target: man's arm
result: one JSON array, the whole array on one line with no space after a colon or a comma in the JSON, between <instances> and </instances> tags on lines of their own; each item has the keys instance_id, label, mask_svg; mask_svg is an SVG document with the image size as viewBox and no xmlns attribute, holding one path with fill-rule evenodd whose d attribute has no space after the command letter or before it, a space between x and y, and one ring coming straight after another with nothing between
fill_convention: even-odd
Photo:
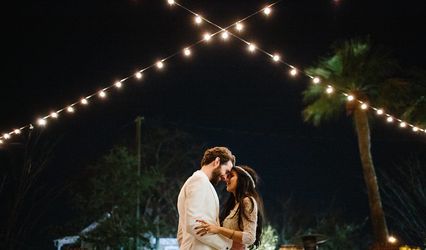
<instances>
[{"instance_id":1,"label":"man's arm","mask_svg":"<svg viewBox=\"0 0 426 250\"><path fill-rule=\"evenodd\" d=\"M207 197L209 196L211 191L209 185L204 182L201 178L194 178L187 184L186 191L187 192L186 199L186 223L187 227L186 230L198 240L216 249L230 249L232 245L232 240L226 238L220 235L214 234L209 234L201 236L196 233L195 227L200 224L195 220L202 219L211 223L216 223L216 218L207 218L208 210L215 204L208 204L213 201L209 201Z\"/></svg>"}]
</instances>

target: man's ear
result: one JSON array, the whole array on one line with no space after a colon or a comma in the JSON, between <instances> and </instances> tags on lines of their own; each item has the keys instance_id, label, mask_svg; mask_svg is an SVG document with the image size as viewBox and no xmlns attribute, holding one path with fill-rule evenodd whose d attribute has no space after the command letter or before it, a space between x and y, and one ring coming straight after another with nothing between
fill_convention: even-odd
<instances>
[{"instance_id":1,"label":"man's ear","mask_svg":"<svg viewBox=\"0 0 426 250\"><path fill-rule=\"evenodd\" d=\"M220 166L220 158L218 157L216 157L214 161L214 165L215 167Z\"/></svg>"}]
</instances>

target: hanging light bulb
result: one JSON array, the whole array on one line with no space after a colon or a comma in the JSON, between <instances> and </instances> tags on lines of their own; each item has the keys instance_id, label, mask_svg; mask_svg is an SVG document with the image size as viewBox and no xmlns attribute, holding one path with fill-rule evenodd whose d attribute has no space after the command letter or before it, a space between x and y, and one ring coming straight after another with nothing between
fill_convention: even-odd
<instances>
[{"instance_id":1,"label":"hanging light bulb","mask_svg":"<svg viewBox=\"0 0 426 250\"><path fill-rule=\"evenodd\" d=\"M142 79L143 75L141 72L137 72L136 71L135 76L138 80Z\"/></svg>"},{"instance_id":2,"label":"hanging light bulb","mask_svg":"<svg viewBox=\"0 0 426 250\"><path fill-rule=\"evenodd\" d=\"M0 139L0 144L3 144L4 143L3 140Z\"/></svg>"},{"instance_id":3,"label":"hanging light bulb","mask_svg":"<svg viewBox=\"0 0 426 250\"><path fill-rule=\"evenodd\" d=\"M7 133L4 133L3 136L3 138L7 140L8 138L9 140L11 136Z\"/></svg>"},{"instance_id":4,"label":"hanging light bulb","mask_svg":"<svg viewBox=\"0 0 426 250\"><path fill-rule=\"evenodd\" d=\"M236 30L240 32L244 29L244 25L240 22L237 22L235 25Z\"/></svg>"},{"instance_id":5,"label":"hanging light bulb","mask_svg":"<svg viewBox=\"0 0 426 250\"><path fill-rule=\"evenodd\" d=\"M55 119L58 118L58 113L56 112L51 112L50 114L50 118L51 117Z\"/></svg>"},{"instance_id":6,"label":"hanging light bulb","mask_svg":"<svg viewBox=\"0 0 426 250\"><path fill-rule=\"evenodd\" d=\"M114 84L116 88L121 88L122 86L122 82L120 81L116 81L115 84Z\"/></svg>"},{"instance_id":7,"label":"hanging light bulb","mask_svg":"<svg viewBox=\"0 0 426 250\"><path fill-rule=\"evenodd\" d=\"M412 128L413 132L418 132L419 129L416 127L414 127Z\"/></svg>"},{"instance_id":8,"label":"hanging light bulb","mask_svg":"<svg viewBox=\"0 0 426 250\"><path fill-rule=\"evenodd\" d=\"M319 77L314 77L312 80L313 83L315 84L319 84L321 80L320 79Z\"/></svg>"},{"instance_id":9,"label":"hanging light bulb","mask_svg":"<svg viewBox=\"0 0 426 250\"><path fill-rule=\"evenodd\" d=\"M278 54L274 54L272 57L273 61L278 62L280 60L280 56Z\"/></svg>"},{"instance_id":10,"label":"hanging light bulb","mask_svg":"<svg viewBox=\"0 0 426 250\"><path fill-rule=\"evenodd\" d=\"M225 29L221 34L222 39L224 40L228 40L229 36L229 34Z\"/></svg>"},{"instance_id":11,"label":"hanging light bulb","mask_svg":"<svg viewBox=\"0 0 426 250\"><path fill-rule=\"evenodd\" d=\"M405 128L407 125L405 122L401 122L400 125L401 128Z\"/></svg>"},{"instance_id":12,"label":"hanging light bulb","mask_svg":"<svg viewBox=\"0 0 426 250\"><path fill-rule=\"evenodd\" d=\"M203 20L201 16L197 15L196 14L194 21L195 19L195 23L198 25L200 25L201 24Z\"/></svg>"},{"instance_id":13,"label":"hanging light bulb","mask_svg":"<svg viewBox=\"0 0 426 250\"><path fill-rule=\"evenodd\" d=\"M41 118L40 117L37 121L37 123L38 125L43 127L46 126L47 122L45 119Z\"/></svg>"},{"instance_id":14,"label":"hanging light bulb","mask_svg":"<svg viewBox=\"0 0 426 250\"><path fill-rule=\"evenodd\" d=\"M75 111L75 110L72 106L68 106L70 107L67 107L67 112L72 113L76 112Z\"/></svg>"},{"instance_id":15,"label":"hanging light bulb","mask_svg":"<svg viewBox=\"0 0 426 250\"><path fill-rule=\"evenodd\" d=\"M156 64L156 65L158 69L162 69L164 66L164 65L163 61L158 61Z\"/></svg>"},{"instance_id":16,"label":"hanging light bulb","mask_svg":"<svg viewBox=\"0 0 426 250\"><path fill-rule=\"evenodd\" d=\"M353 101L355 99L353 95L348 95L347 98L348 101Z\"/></svg>"},{"instance_id":17,"label":"hanging light bulb","mask_svg":"<svg viewBox=\"0 0 426 250\"><path fill-rule=\"evenodd\" d=\"M294 77L295 76L296 76L298 72L296 68L292 68L290 71L290 75Z\"/></svg>"},{"instance_id":18,"label":"hanging light bulb","mask_svg":"<svg viewBox=\"0 0 426 250\"><path fill-rule=\"evenodd\" d=\"M388 123L389 123L393 122L393 118L390 116L386 119Z\"/></svg>"},{"instance_id":19,"label":"hanging light bulb","mask_svg":"<svg viewBox=\"0 0 426 250\"><path fill-rule=\"evenodd\" d=\"M19 129L14 129L14 132L16 135L21 134L21 130Z\"/></svg>"},{"instance_id":20,"label":"hanging light bulb","mask_svg":"<svg viewBox=\"0 0 426 250\"><path fill-rule=\"evenodd\" d=\"M334 88L333 87L329 85L326 89L326 93L328 94L332 94L334 92Z\"/></svg>"},{"instance_id":21,"label":"hanging light bulb","mask_svg":"<svg viewBox=\"0 0 426 250\"><path fill-rule=\"evenodd\" d=\"M267 16L270 15L271 11L272 11L270 7L267 7L263 9L263 13Z\"/></svg>"},{"instance_id":22,"label":"hanging light bulb","mask_svg":"<svg viewBox=\"0 0 426 250\"><path fill-rule=\"evenodd\" d=\"M88 103L88 102L87 98L82 98L80 102L82 103L80 104L87 105ZM71 111L66 110L69 112Z\"/></svg>"},{"instance_id":23,"label":"hanging light bulb","mask_svg":"<svg viewBox=\"0 0 426 250\"><path fill-rule=\"evenodd\" d=\"M382 115L384 113L383 109L379 109L376 111L377 115Z\"/></svg>"},{"instance_id":24,"label":"hanging light bulb","mask_svg":"<svg viewBox=\"0 0 426 250\"><path fill-rule=\"evenodd\" d=\"M207 42L211 40L211 34L210 33L206 33L203 35L203 39Z\"/></svg>"},{"instance_id":25,"label":"hanging light bulb","mask_svg":"<svg viewBox=\"0 0 426 250\"><path fill-rule=\"evenodd\" d=\"M189 48L185 48L183 51L185 56L187 56L187 57L191 55L191 50Z\"/></svg>"},{"instance_id":26,"label":"hanging light bulb","mask_svg":"<svg viewBox=\"0 0 426 250\"><path fill-rule=\"evenodd\" d=\"M168 4L170 5L174 5L175 3L175 1L173 0L168 0Z\"/></svg>"},{"instance_id":27,"label":"hanging light bulb","mask_svg":"<svg viewBox=\"0 0 426 250\"><path fill-rule=\"evenodd\" d=\"M106 92L102 90L101 92L100 90L98 94L100 98L105 98L106 96Z\"/></svg>"},{"instance_id":28,"label":"hanging light bulb","mask_svg":"<svg viewBox=\"0 0 426 250\"><path fill-rule=\"evenodd\" d=\"M361 106L360 106L362 110L366 110L368 108L368 104L364 103L362 103Z\"/></svg>"},{"instance_id":29,"label":"hanging light bulb","mask_svg":"<svg viewBox=\"0 0 426 250\"><path fill-rule=\"evenodd\" d=\"M249 43L248 46L248 50L253 53L253 51L254 53L256 49L256 45L253 43Z\"/></svg>"}]
</instances>

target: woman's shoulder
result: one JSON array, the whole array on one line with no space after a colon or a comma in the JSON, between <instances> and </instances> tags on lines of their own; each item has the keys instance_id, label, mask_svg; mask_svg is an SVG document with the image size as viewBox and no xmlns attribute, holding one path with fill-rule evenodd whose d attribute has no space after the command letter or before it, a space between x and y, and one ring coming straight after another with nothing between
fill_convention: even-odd
<instances>
[{"instance_id":1,"label":"woman's shoulder","mask_svg":"<svg viewBox=\"0 0 426 250\"><path fill-rule=\"evenodd\" d=\"M247 196L243 198L243 202L245 207L250 209L250 210L254 207L256 208L257 207L257 203L255 198L252 196Z\"/></svg>"}]
</instances>

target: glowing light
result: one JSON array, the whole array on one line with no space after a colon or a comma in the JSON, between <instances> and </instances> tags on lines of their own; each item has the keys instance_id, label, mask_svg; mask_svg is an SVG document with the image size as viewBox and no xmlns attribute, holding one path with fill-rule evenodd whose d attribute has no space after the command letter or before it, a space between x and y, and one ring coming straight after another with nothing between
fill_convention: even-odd
<instances>
[{"instance_id":1,"label":"glowing light","mask_svg":"<svg viewBox=\"0 0 426 250\"><path fill-rule=\"evenodd\" d=\"M137 72L136 74L135 72L135 77L138 79L142 79L143 76L141 72Z\"/></svg>"},{"instance_id":2,"label":"glowing light","mask_svg":"<svg viewBox=\"0 0 426 250\"><path fill-rule=\"evenodd\" d=\"M156 65L158 69L162 69L164 67L164 63L162 61L158 61L156 64Z\"/></svg>"},{"instance_id":3,"label":"glowing light","mask_svg":"<svg viewBox=\"0 0 426 250\"><path fill-rule=\"evenodd\" d=\"M52 112L51 111L50 116L55 119L58 118L58 114L56 112Z\"/></svg>"},{"instance_id":4,"label":"glowing light","mask_svg":"<svg viewBox=\"0 0 426 250\"><path fill-rule=\"evenodd\" d=\"M174 5L175 3L175 1L173 0L168 0L168 4L170 5Z\"/></svg>"},{"instance_id":5,"label":"glowing light","mask_svg":"<svg viewBox=\"0 0 426 250\"><path fill-rule=\"evenodd\" d=\"M0 140L0 144L3 144L4 143L3 140Z\"/></svg>"},{"instance_id":6,"label":"glowing light","mask_svg":"<svg viewBox=\"0 0 426 250\"><path fill-rule=\"evenodd\" d=\"M114 85L116 86L114 87L121 88L122 86L122 82L121 81L117 81Z\"/></svg>"},{"instance_id":7,"label":"glowing light","mask_svg":"<svg viewBox=\"0 0 426 250\"><path fill-rule=\"evenodd\" d=\"M353 95L348 95L347 98L348 101L353 101L355 99Z\"/></svg>"},{"instance_id":8,"label":"glowing light","mask_svg":"<svg viewBox=\"0 0 426 250\"><path fill-rule=\"evenodd\" d=\"M82 98L80 102L82 103L80 104L87 105L88 104L88 100L86 98Z\"/></svg>"},{"instance_id":9,"label":"glowing light","mask_svg":"<svg viewBox=\"0 0 426 250\"><path fill-rule=\"evenodd\" d=\"M21 130L19 129L14 129L14 133L18 135L19 134L21 134Z\"/></svg>"},{"instance_id":10,"label":"glowing light","mask_svg":"<svg viewBox=\"0 0 426 250\"><path fill-rule=\"evenodd\" d=\"M3 136L3 138L7 140L8 138L9 140L11 136L7 133L4 133Z\"/></svg>"},{"instance_id":11,"label":"glowing light","mask_svg":"<svg viewBox=\"0 0 426 250\"><path fill-rule=\"evenodd\" d=\"M70 107L67 107L67 112L72 113L76 112L75 111L75 110L72 106L68 106Z\"/></svg>"},{"instance_id":12,"label":"glowing light","mask_svg":"<svg viewBox=\"0 0 426 250\"><path fill-rule=\"evenodd\" d=\"M37 124L40 126L46 126L47 122L45 119L41 118L40 117L37 121Z\"/></svg>"},{"instance_id":13,"label":"glowing light","mask_svg":"<svg viewBox=\"0 0 426 250\"><path fill-rule=\"evenodd\" d=\"M390 117L390 116L385 120L388 120L386 121L390 123L393 122L393 117Z\"/></svg>"},{"instance_id":14,"label":"glowing light","mask_svg":"<svg viewBox=\"0 0 426 250\"><path fill-rule=\"evenodd\" d=\"M185 48L184 51L184 55L186 56L190 56L191 54L191 50L189 48Z\"/></svg>"},{"instance_id":15,"label":"glowing light","mask_svg":"<svg viewBox=\"0 0 426 250\"><path fill-rule=\"evenodd\" d=\"M210 33L206 33L203 35L203 39L206 41L212 40L211 39L211 34Z\"/></svg>"},{"instance_id":16,"label":"glowing light","mask_svg":"<svg viewBox=\"0 0 426 250\"><path fill-rule=\"evenodd\" d=\"M223 40L227 40L229 37L229 33L227 31L223 31L221 34L221 36Z\"/></svg>"},{"instance_id":17,"label":"glowing light","mask_svg":"<svg viewBox=\"0 0 426 250\"><path fill-rule=\"evenodd\" d=\"M100 98L105 98L106 96L106 94L103 90L98 93L98 94Z\"/></svg>"},{"instance_id":18,"label":"glowing light","mask_svg":"<svg viewBox=\"0 0 426 250\"><path fill-rule=\"evenodd\" d=\"M322 80L318 77L314 77L313 79L312 77L312 82L315 84L319 84L321 81Z\"/></svg>"},{"instance_id":19,"label":"glowing light","mask_svg":"<svg viewBox=\"0 0 426 250\"><path fill-rule=\"evenodd\" d=\"M272 57L275 62L278 62L280 60L280 56L278 54L274 54Z\"/></svg>"},{"instance_id":20,"label":"glowing light","mask_svg":"<svg viewBox=\"0 0 426 250\"><path fill-rule=\"evenodd\" d=\"M198 14L195 18L195 22L197 25L201 24L203 20L202 17L201 18Z\"/></svg>"},{"instance_id":21,"label":"glowing light","mask_svg":"<svg viewBox=\"0 0 426 250\"><path fill-rule=\"evenodd\" d=\"M413 132L418 132L419 129L416 127L414 127L412 128Z\"/></svg>"},{"instance_id":22,"label":"glowing light","mask_svg":"<svg viewBox=\"0 0 426 250\"><path fill-rule=\"evenodd\" d=\"M405 122L401 122L400 125L401 128L405 128L407 125Z\"/></svg>"},{"instance_id":23,"label":"glowing light","mask_svg":"<svg viewBox=\"0 0 426 250\"><path fill-rule=\"evenodd\" d=\"M268 16L271 12L271 8L269 7L267 7L263 9L263 13Z\"/></svg>"},{"instance_id":24,"label":"glowing light","mask_svg":"<svg viewBox=\"0 0 426 250\"><path fill-rule=\"evenodd\" d=\"M328 86L326 89L326 93L328 94L332 94L334 92L334 88L332 86Z\"/></svg>"},{"instance_id":25,"label":"glowing light","mask_svg":"<svg viewBox=\"0 0 426 250\"><path fill-rule=\"evenodd\" d=\"M295 76L299 73L298 72L296 68L292 68L290 71L290 75L294 77Z\"/></svg>"},{"instance_id":26,"label":"glowing light","mask_svg":"<svg viewBox=\"0 0 426 250\"><path fill-rule=\"evenodd\" d=\"M394 236L389 236L388 238L388 242L392 244L394 244L398 241L397 240Z\"/></svg>"},{"instance_id":27,"label":"glowing light","mask_svg":"<svg viewBox=\"0 0 426 250\"><path fill-rule=\"evenodd\" d=\"M256 45L253 43L249 43L248 48L249 51L251 52L255 52L256 48Z\"/></svg>"},{"instance_id":28,"label":"glowing light","mask_svg":"<svg viewBox=\"0 0 426 250\"><path fill-rule=\"evenodd\" d=\"M238 22L237 22L235 26L236 30L240 32L244 29L244 25L242 23Z\"/></svg>"},{"instance_id":29,"label":"glowing light","mask_svg":"<svg viewBox=\"0 0 426 250\"><path fill-rule=\"evenodd\" d=\"M368 104L364 103L361 104L361 109L366 110L368 108Z\"/></svg>"},{"instance_id":30,"label":"glowing light","mask_svg":"<svg viewBox=\"0 0 426 250\"><path fill-rule=\"evenodd\" d=\"M379 109L376 111L377 115L382 115L384 113L383 109Z\"/></svg>"}]
</instances>

